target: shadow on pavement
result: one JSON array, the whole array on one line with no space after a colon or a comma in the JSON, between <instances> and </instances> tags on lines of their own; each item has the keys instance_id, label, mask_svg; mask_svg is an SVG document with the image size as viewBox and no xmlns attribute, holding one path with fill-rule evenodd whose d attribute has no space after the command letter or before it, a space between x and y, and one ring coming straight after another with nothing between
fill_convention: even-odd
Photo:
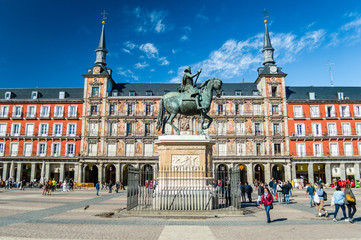
<instances>
[{"instance_id":1,"label":"shadow on pavement","mask_svg":"<svg viewBox=\"0 0 361 240\"><path fill-rule=\"evenodd\" d=\"M273 222L280 222L285 221L288 219L286 218L278 218L280 219L275 219L271 221Z\"/></svg>"}]
</instances>

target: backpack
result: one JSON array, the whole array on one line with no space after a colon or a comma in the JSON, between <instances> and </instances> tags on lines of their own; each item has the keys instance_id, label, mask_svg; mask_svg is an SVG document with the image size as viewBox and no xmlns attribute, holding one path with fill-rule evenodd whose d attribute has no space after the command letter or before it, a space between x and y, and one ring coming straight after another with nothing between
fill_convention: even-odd
<instances>
[{"instance_id":1,"label":"backpack","mask_svg":"<svg viewBox=\"0 0 361 240\"><path fill-rule=\"evenodd\" d=\"M323 200L326 201L327 201L327 194L324 190L323 192Z\"/></svg>"}]
</instances>

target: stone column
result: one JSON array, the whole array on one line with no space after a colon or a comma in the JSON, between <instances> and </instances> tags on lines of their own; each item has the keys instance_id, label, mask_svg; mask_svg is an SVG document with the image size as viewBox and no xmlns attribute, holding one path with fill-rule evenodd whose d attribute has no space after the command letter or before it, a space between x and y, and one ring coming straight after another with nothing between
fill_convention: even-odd
<instances>
[{"instance_id":1,"label":"stone column","mask_svg":"<svg viewBox=\"0 0 361 240\"><path fill-rule=\"evenodd\" d=\"M153 166L154 172L154 178L157 179L158 177L158 173L159 169L158 168L158 164L154 164Z\"/></svg>"},{"instance_id":2,"label":"stone column","mask_svg":"<svg viewBox=\"0 0 361 240\"><path fill-rule=\"evenodd\" d=\"M271 179L271 165L272 164L268 163L264 165L264 179L265 177L264 181L265 180L264 182L266 183L270 181Z\"/></svg>"},{"instance_id":3,"label":"stone column","mask_svg":"<svg viewBox=\"0 0 361 240\"><path fill-rule=\"evenodd\" d=\"M31 163L31 173L30 182L31 182L35 179L36 169L36 163ZM41 179L36 179L39 180Z\"/></svg>"},{"instance_id":4,"label":"stone column","mask_svg":"<svg viewBox=\"0 0 361 240\"><path fill-rule=\"evenodd\" d=\"M22 179L21 180L22 175L21 177L22 169L22 163L17 163L17 170L16 177L16 181L21 181Z\"/></svg>"},{"instance_id":5,"label":"stone column","mask_svg":"<svg viewBox=\"0 0 361 240\"><path fill-rule=\"evenodd\" d=\"M7 179L8 179L8 163L6 162L7 163L3 163L3 170L2 177L4 181Z\"/></svg>"},{"instance_id":6,"label":"stone column","mask_svg":"<svg viewBox=\"0 0 361 240\"><path fill-rule=\"evenodd\" d=\"M103 183L103 164L101 163L99 163L98 168L98 181L100 181L100 183Z\"/></svg>"},{"instance_id":7,"label":"stone column","mask_svg":"<svg viewBox=\"0 0 361 240\"><path fill-rule=\"evenodd\" d=\"M291 176L291 180L294 179L296 179L297 174L296 171L297 173L297 168L296 163L292 163L291 166L291 171L292 175Z\"/></svg>"},{"instance_id":8,"label":"stone column","mask_svg":"<svg viewBox=\"0 0 361 240\"><path fill-rule=\"evenodd\" d=\"M332 182L331 169L331 163L326 163L325 166L325 179L326 177L325 182L326 184L330 184L331 186Z\"/></svg>"},{"instance_id":9,"label":"stone column","mask_svg":"<svg viewBox=\"0 0 361 240\"><path fill-rule=\"evenodd\" d=\"M354 166L354 174L355 180L360 180L360 163L355 163Z\"/></svg>"},{"instance_id":10,"label":"stone column","mask_svg":"<svg viewBox=\"0 0 361 240\"><path fill-rule=\"evenodd\" d=\"M285 174L285 179L283 180L288 181L292 181L291 172L291 165L292 164L288 163L284 166Z\"/></svg>"},{"instance_id":11,"label":"stone column","mask_svg":"<svg viewBox=\"0 0 361 240\"><path fill-rule=\"evenodd\" d=\"M124 184L123 181L123 170L124 164L120 164L120 179L123 184Z\"/></svg>"},{"instance_id":12,"label":"stone column","mask_svg":"<svg viewBox=\"0 0 361 240\"><path fill-rule=\"evenodd\" d=\"M74 180L73 178L74 182L80 182L78 176L79 178L79 168L78 164L74 164Z\"/></svg>"},{"instance_id":13,"label":"stone column","mask_svg":"<svg viewBox=\"0 0 361 240\"><path fill-rule=\"evenodd\" d=\"M120 163L117 163L116 166L116 181L120 182L120 174L121 168Z\"/></svg>"},{"instance_id":14,"label":"stone column","mask_svg":"<svg viewBox=\"0 0 361 240\"><path fill-rule=\"evenodd\" d=\"M60 163L60 168L59 181L62 182L64 181L64 166L65 164L64 163Z\"/></svg>"},{"instance_id":15,"label":"stone column","mask_svg":"<svg viewBox=\"0 0 361 240\"><path fill-rule=\"evenodd\" d=\"M50 164L48 161L45 165L45 180L48 181L50 180Z\"/></svg>"},{"instance_id":16,"label":"stone column","mask_svg":"<svg viewBox=\"0 0 361 240\"><path fill-rule=\"evenodd\" d=\"M346 180L346 174L345 163L341 163L340 166L340 176L341 180Z\"/></svg>"},{"instance_id":17,"label":"stone column","mask_svg":"<svg viewBox=\"0 0 361 240\"><path fill-rule=\"evenodd\" d=\"M253 182L254 177L253 174L254 176L253 164L251 163L247 164L246 163L247 171L247 180L249 184L252 184Z\"/></svg>"},{"instance_id":18,"label":"stone column","mask_svg":"<svg viewBox=\"0 0 361 240\"><path fill-rule=\"evenodd\" d=\"M308 181L313 184L314 184L314 174L313 167L313 163L309 163L308 166Z\"/></svg>"}]
</instances>

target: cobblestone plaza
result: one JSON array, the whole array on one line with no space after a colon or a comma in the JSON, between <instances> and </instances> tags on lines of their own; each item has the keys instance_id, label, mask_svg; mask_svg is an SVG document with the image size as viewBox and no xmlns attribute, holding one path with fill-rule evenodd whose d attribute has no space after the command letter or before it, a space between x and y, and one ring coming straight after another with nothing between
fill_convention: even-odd
<instances>
[{"instance_id":1,"label":"cobblestone plaza","mask_svg":"<svg viewBox=\"0 0 361 240\"><path fill-rule=\"evenodd\" d=\"M57 191L42 197L40 189L27 189L23 191L15 189L0 192L0 239L140 239L239 239L330 239L361 239L360 223L361 217L360 212L356 212L354 225L343 221L332 222L334 208L328 200L326 207L330 214L328 218L315 218L317 209L309 207L309 200L305 196L305 190L294 190L294 197L291 197L291 204L280 205L276 203L271 213L272 224L267 224L264 209L248 203L243 204L244 216L174 217L157 217L123 216L121 209L126 208L126 191L110 194L105 190L101 191L100 197L96 197L93 189L64 192ZM354 189L357 200L361 197L361 189ZM118 212L112 217L103 217L108 213ZM332 194L334 190L327 189L328 195ZM90 208L84 209L88 204ZM343 214L339 213L338 218Z\"/></svg>"}]
</instances>

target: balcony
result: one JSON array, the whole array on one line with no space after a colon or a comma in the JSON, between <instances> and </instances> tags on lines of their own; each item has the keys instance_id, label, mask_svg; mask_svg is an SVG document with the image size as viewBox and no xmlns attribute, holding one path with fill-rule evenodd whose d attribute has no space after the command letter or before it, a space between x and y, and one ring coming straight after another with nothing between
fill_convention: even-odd
<instances>
[{"instance_id":1,"label":"balcony","mask_svg":"<svg viewBox=\"0 0 361 240\"><path fill-rule=\"evenodd\" d=\"M54 113L54 114L53 118L56 119L64 119L64 114L62 113Z\"/></svg>"},{"instance_id":2,"label":"balcony","mask_svg":"<svg viewBox=\"0 0 361 240\"><path fill-rule=\"evenodd\" d=\"M27 112L26 115L26 119L36 119L36 113L34 112Z\"/></svg>"},{"instance_id":3,"label":"balcony","mask_svg":"<svg viewBox=\"0 0 361 240\"><path fill-rule=\"evenodd\" d=\"M88 116L93 117L99 117L100 116L100 112L98 111L88 111Z\"/></svg>"},{"instance_id":4,"label":"balcony","mask_svg":"<svg viewBox=\"0 0 361 240\"><path fill-rule=\"evenodd\" d=\"M293 118L296 119L305 119L305 115L304 112L294 112Z\"/></svg>"},{"instance_id":5,"label":"balcony","mask_svg":"<svg viewBox=\"0 0 361 240\"><path fill-rule=\"evenodd\" d=\"M301 133L295 132L291 133L291 137L312 138L333 137L361 137L361 132L353 131L326 131L318 133L311 132L305 131L307 132Z\"/></svg>"},{"instance_id":6,"label":"balcony","mask_svg":"<svg viewBox=\"0 0 361 240\"><path fill-rule=\"evenodd\" d=\"M78 117L78 113L77 112L75 113L70 113L72 114L68 113L67 118L70 119L77 119Z\"/></svg>"},{"instance_id":7,"label":"balcony","mask_svg":"<svg viewBox=\"0 0 361 240\"><path fill-rule=\"evenodd\" d=\"M22 119L23 114L22 113L18 114L20 113L17 114L13 113L12 115L12 119Z\"/></svg>"},{"instance_id":8,"label":"balcony","mask_svg":"<svg viewBox=\"0 0 361 240\"><path fill-rule=\"evenodd\" d=\"M9 115L6 111L5 113L1 112L0 115L0 119L8 119L9 117Z\"/></svg>"},{"instance_id":9,"label":"balcony","mask_svg":"<svg viewBox=\"0 0 361 240\"><path fill-rule=\"evenodd\" d=\"M39 118L42 119L50 119L50 113L48 112L40 112L40 114Z\"/></svg>"},{"instance_id":10,"label":"balcony","mask_svg":"<svg viewBox=\"0 0 361 240\"><path fill-rule=\"evenodd\" d=\"M354 153L353 151L348 152L346 151L337 151L333 152L327 151L320 152L306 151L300 152L294 151L296 152L290 152L290 155L294 157L322 157L326 158L331 157L352 157L356 156L357 157L361 157L361 156L359 153L355 154Z\"/></svg>"}]
</instances>

